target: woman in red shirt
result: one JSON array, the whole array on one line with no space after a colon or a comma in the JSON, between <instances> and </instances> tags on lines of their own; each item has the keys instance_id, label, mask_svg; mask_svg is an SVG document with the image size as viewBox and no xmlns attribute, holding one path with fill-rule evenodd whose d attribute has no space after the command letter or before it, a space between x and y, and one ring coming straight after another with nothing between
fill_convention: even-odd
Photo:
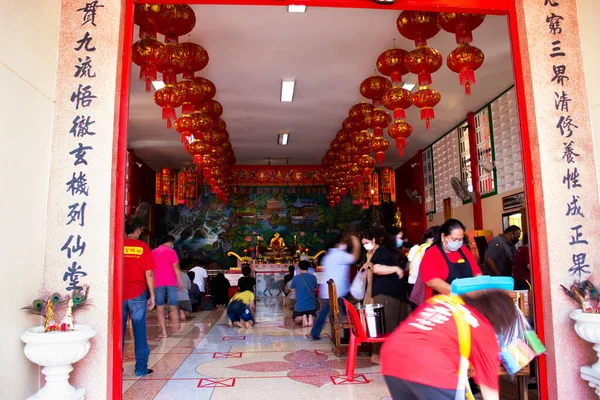
<instances>
[{"instance_id":1,"label":"woman in red shirt","mask_svg":"<svg viewBox=\"0 0 600 400\"><path fill-rule=\"evenodd\" d=\"M426 285L426 298L430 298L435 294L450 294L451 288L451 284L455 279L472 277L481 275L481 271L474 257L468 248L463 243L466 227L458 220L454 219L450 219L440 226L432 245L427 250L422 259L419 272L422 276L423 283Z\"/></svg>"},{"instance_id":2,"label":"woman in red shirt","mask_svg":"<svg viewBox=\"0 0 600 400\"><path fill-rule=\"evenodd\" d=\"M435 297L420 307L391 334L384 344L381 353L382 370L393 400L421 400L425 399L446 400L465 399L463 392L467 388L466 361L461 362L462 358L467 359L475 370L475 380L480 386L483 400L499 400L498 370L500 362L499 356L500 350L496 335L504 333L514 325L518 315L513 300L507 292L499 290L488 290L469 293L458 297L449 295L450 300L463 305L455 305L444 301L444 296ZM457 323L454 316L453 309L458 311L460 322L467 327L470 336L470 351L460 350ZM469 343L464 336L463 343ZM458 374L459 369L463 375Z\"/></svg>"}]
</instances>

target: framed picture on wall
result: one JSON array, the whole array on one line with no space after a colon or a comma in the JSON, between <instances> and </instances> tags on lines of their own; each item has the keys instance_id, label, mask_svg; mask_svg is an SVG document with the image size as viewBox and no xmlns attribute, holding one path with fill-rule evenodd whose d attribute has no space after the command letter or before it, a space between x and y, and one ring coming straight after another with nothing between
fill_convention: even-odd
<instances>
[{"instance_id":1,"label":"framed picture on wall","mask_svg":"<svg viewBox=\"0 0 600 400\"><path fill-rule=\"evenodd\" d=\"M452 202L451 198L447 198L443 200L444 216L444 221L446 221L452 218Z\"/></svg>"},{"instance_id":2,"label":"framed picture on wall","mask_svg":"<svg viewBox=\"0 0 600 400\"><path fill-rule=\"evenodd\" d=\"M522 207L523 205L524 207L525 201L524 192L520 192L512 195L506 196L502 198L503 208L504 211Z\"/></svg>"}]
</instances>

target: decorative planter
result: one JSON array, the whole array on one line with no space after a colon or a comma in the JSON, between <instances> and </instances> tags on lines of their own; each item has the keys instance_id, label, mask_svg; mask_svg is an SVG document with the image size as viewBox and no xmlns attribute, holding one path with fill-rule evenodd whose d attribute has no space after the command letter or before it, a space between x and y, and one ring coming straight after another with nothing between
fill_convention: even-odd
<instances>
[{"instance_id":1,"label":"decorative planter","mask_svg":"<svg viewBox=\"0 0 600 400\"><path fill-rule=\"evenodd\" d=\"M29 360L43 367L42 372L46 378L46 385L35 394L29 398L30 400L47 399L67 399L71 400L84 398L85 388L76 388L69 383L69 375L73 369L72 364L84 358L88 352L91 346L89 339L96 335L96 331L89 325L76 324L73 331L65 332L44 332L44 328L40 326L27 329L21 336L21 340L25 343L24 353Z\"/></svg>"},{"instance_id":2,"label":"decorative planter","mask_svg":"<svg viewBox=\"0 0 600 400\"><path fill-rule=\"evenodd\" d=\"M596 394L600 397L600 314L584 313L580 310L575 310L569 315L575 322L574 328L577 334L584 340L593 344L593 347L596 352L599 359L596 363L590 366L584 366L580 368L581 377L586 381L588 381L589 385L595 389Z\"/></svg>"}]
</instances>

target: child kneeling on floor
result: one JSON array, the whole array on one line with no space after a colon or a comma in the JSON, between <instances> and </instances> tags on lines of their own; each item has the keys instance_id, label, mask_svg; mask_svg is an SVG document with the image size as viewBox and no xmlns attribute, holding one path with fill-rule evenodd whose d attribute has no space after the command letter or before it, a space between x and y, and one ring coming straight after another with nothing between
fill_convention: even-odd
<instances>
[{"instance_id":1,"label":"child kneeling on floor","mask_svg":"<svg viewBox=\"0 0 600 400\"><path fill-rule=\"evenodd\" d=\"M227 314L230 321L230 325L232 324L239 327L248 329L252 328L254 321L252 311L255 307L254 294L252 290L247 288L242 288L233 295L227 307Z\"/></svg>"}]
</instances>

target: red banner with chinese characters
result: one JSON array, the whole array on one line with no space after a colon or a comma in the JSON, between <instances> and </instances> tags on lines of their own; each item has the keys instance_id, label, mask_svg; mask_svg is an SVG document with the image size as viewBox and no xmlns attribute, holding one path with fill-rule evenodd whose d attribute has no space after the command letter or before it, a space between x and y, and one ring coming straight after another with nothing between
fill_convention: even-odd
<instances>
[{"instance_id":1,"label":"red banner with chinese characters","mask_svg":"<svg viewBox=\"0 0 600 400\"><path fill-rule=\"evenodd\" d=\"M384 168L379 170L381 177L381 184L380 191L382 195L384 202L395 202L396 200L395 170L391 168Z\"/></svg>"},{"instance_id":2,"label":"red banner with chinese characters","mask_svg":"<svg viewBox=\"0 0 600 400\"><path fill-rule=\"evenodd\" d=\"M319 166L292 166L288 165L282 166L242 166L233 166L234 181L233 186L319 186L325 184L322 175L323 169Z\"/></svg>"}]
</instances>

